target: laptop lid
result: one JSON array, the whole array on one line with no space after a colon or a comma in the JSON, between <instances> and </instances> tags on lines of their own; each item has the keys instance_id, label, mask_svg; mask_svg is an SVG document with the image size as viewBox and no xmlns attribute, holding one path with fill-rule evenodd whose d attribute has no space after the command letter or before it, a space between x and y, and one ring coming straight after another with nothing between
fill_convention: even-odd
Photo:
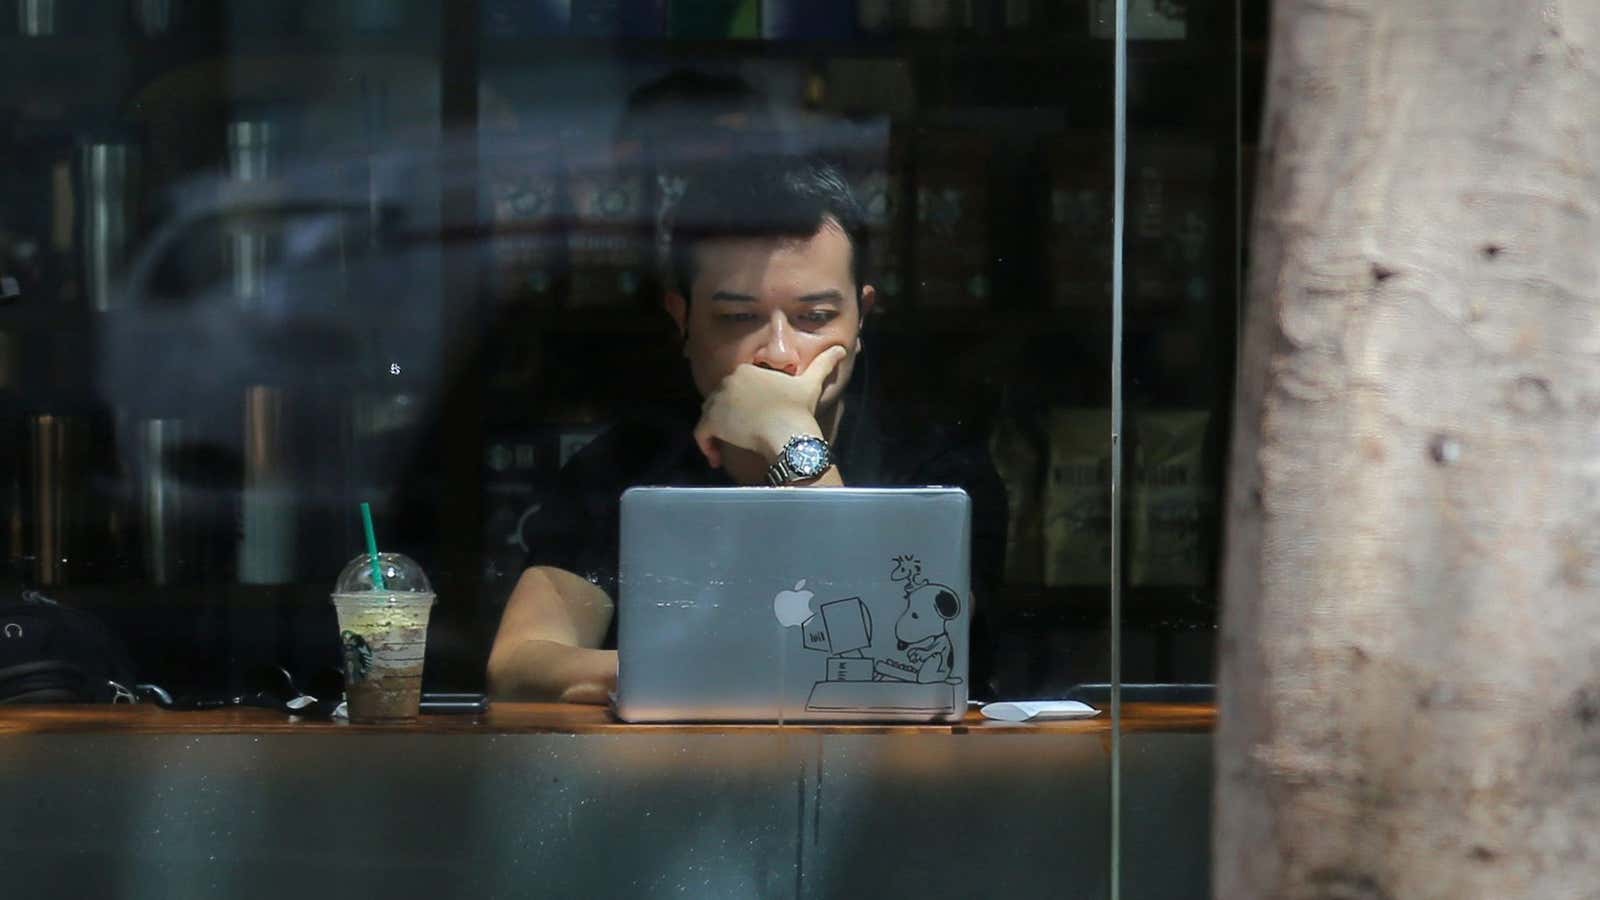
<instances>
[{"instance_id":1,"label":"laptop lid","mask_svg":"<svg viewBox=\"0 0 1600 900\"><path fill-rule=\"evenodd\" d=\"M852 719L930 721L959 719L965 712L968 684L968 639L972 610L970 586L970 501L964 490L949 488L633 488L622 496L618 599L618 716L629 721L804 721Z\"/></svg>"}]
</instances>

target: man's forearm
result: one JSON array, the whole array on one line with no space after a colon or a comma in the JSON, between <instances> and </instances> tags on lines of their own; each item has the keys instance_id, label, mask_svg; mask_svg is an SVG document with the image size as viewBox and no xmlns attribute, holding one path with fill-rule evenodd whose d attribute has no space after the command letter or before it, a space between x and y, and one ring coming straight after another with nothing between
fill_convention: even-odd
<instances>
[{"instance_id":1,"label":"man's forearm","mask_svg":"<svg viewBox=\"0 0 1600 900\"><path fill-rule=\"evenodd\" d=\"M490 694L497 699L606 704L616 684L617 656L616 651L581 648L547 640L529 639L500 650L491 660L488 673Z\"/></svg>"}]
</instances>

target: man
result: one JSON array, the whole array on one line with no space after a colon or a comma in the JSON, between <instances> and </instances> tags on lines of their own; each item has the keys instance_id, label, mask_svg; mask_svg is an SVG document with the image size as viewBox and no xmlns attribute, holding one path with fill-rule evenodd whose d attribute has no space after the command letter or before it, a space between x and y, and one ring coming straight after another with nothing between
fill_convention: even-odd
<instances>
[{"instance_id":1,"label":"man","mask_svg":"<svg viewBox=\"0 0 1600 900\"><path fill-rule=\"evenodd\" d=\"M530 563L507 603L487 666L492 696L605 704L616 683L615 604L619 494L635 484L694 486L788 484L813 487L944 484L965 487L974 499L974 585L980 607L1000 568L1006 519L1004 491L979 443L956 440L932 428L896 442L879 430L867 383L862 328L875 303L875 289L863 278L862 214L841 174L823 163L800 161L742 169L694 182L678 205L672 237L673 286L664 297L702 404L698 410L637 417L600 437L564 466L556 494L524 532ZM974 630L973 694L982 695L984 650ZM805 466L818 441L826 442L831 460L820 472Z\"/></svg>"}]
</instances>

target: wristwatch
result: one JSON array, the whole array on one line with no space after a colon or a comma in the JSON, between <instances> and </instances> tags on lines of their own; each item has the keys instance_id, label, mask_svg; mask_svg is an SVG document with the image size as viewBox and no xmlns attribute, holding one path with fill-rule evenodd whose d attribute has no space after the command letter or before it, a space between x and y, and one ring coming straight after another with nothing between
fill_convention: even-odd
<instances>
[{"instance_id":1,"label":"wristwatch","mask_svg":"<svg viewBox=\"0 0 1600 900\"><path fill-rule=\"evenodd\" d=\"M832 465L830 446L825 439L814 435L799 434L790 438L779 452L776 460L767 471L767 483L772 486L780 486L819 477Z\"/></svg>"}]
</instances>

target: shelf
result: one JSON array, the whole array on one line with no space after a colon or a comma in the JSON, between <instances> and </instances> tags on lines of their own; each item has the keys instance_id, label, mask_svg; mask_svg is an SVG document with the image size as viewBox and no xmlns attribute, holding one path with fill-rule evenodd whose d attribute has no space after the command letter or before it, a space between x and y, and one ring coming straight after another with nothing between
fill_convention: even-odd
<instances>
[{"instance_id":1,"label":"shelf","mask_svg":"<svg viewBox=\"0 0 1600 900\"><path fill-rule=\"evenodd\" d=\"M1083 61L1110 68L1114 49L1110 40L1064 36L1002 35L996 36L951 34L828 40L538 37L524 38L481 37L479 45L484 66L525 67L547 62L609 57L643 60L696 61L760 58L793 59L838 58L933 60ZM113 56L145 61L168 69L178 62L220 55L435 54L441 51L439 34L313 32L281 35L184 33L155 37L126 34L28 36L0 35L0 71L37 75L40 69L76 69L82 63ZM1136 64L1199 64L1216 62L1224 49L1198 40L1129 42L1129 61Z\"/></svg>"},{"instance_id":2,"label":"shelf","mask_svg":"<svg viewBox=\"0 0 1600 900\"><path fill-rule=\"evenodd\" d=\"M355 33L318 32L296 35L229 34L192 32L150 37L131 34L73 34L33 37L14 35L0 36L0 53L6 61L4 65L32 69L55 60L80 60L113 54L165 62L207 57L224 53L232 55L277 55L345 53L437 53L440 45L437 34Z\"/></svg>"},{"instance_id":3,"label":"shelf","mask_svg":"<svg viewBox=\"0 0 1600 900\"><path fill-rule=\"evenodd\" d=\"M851 39L805 39L601 38L573 37L485 38L481 44L484 65L521 67L552 61L608 57L642 60L696 61L759 58L774 59L867 58L1052 61L1082 59L1109 68L1113 60L1113 41L1079 36L1023 33L994 35L950 33L888 37L864 36ZM1130 63L1200 63L1214 61L1223 50L1198 40L1182 41L1135 41L1128 44Z\"/></svg>"},{"instance_id":4,"label":"shelf","mask_svg":"<svg viewBox=\"0 0 1600 900\"><path fill-rule=\"evenodd\" d=\"M133 94L165 74L211 59L235 65L255 59L321 57L331 59L346 57L411 56L437 57L440 51L437 36L320 33L304 36L254 36L211 34L184 34L154 38L118 35L75 35L40 37L2 36L0 43L0 111L20 109L32 113L67 106L85 108L122 106Z\"/></svg>"}]
</instances>

